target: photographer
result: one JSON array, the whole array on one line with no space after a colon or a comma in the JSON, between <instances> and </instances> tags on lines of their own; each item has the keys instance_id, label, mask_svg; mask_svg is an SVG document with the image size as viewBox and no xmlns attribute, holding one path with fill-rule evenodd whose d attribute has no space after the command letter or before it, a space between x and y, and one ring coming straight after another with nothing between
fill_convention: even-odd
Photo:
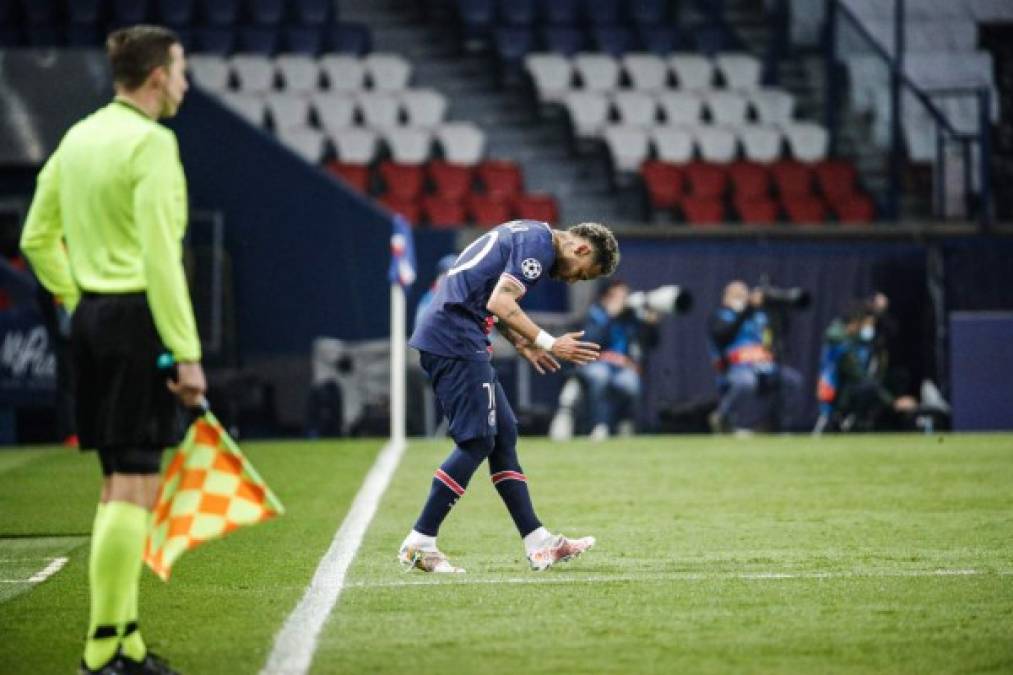
<instances>
[{"instance_id":1,"label":"photographer","mask_svg":"<svg viewBox=\"0 0 1013 675\"><path fill-rule=\"evenodd\" d=\"M729 283L724 290L721 306L714 311L709 323L710 344L715 366L718 371L721 396L718 406L708 419L714 433L748 429L742 422L742 410L748 403L759 401L768 402L773 397L780 429L788 429L790 420L790 414L801 391L801 375L795 370L776 362L775 354L771 347L772 337L768 315L763 309L770 301L802 307L806 299L802 292L755 288L751 290L744 282L736 280Z\"/></svg>"}]
</instances>

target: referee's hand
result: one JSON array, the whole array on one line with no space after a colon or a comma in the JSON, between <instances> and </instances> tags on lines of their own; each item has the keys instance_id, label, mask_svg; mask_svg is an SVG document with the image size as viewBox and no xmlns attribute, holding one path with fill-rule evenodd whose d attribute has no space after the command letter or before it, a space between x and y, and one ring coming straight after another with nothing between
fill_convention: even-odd
<instances>
[{"instance_id":1,"label":"referee's hand","mask_svg":"<svg viewBox=\"0 0 1013 675\"><path fill-rule=\"evenodd\" d=\"M200 407L203 403L206 390L206 381L204 373L199 362L182 362L177 364L176 380L167 380L167 386L172 393L179 397L184 407L189 408Z\"/></svg>"}]
</instances>

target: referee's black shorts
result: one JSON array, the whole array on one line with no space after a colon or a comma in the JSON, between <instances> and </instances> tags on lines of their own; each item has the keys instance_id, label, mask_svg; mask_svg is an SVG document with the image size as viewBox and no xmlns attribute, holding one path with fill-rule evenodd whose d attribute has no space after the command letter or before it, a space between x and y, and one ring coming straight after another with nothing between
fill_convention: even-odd
<instances>
[{"instance_id":1,"label":"referee's black shorts","mask_svg":"<svg viewBox=\"0 0 1013 675\"><path fill-rule=\"evenodd\" d=\"M72 318L71 352L76 374L75 397L77 430L82 449L98 449L104 475L118 473L141 474L159 473L162 450L178 443L182 436L181 413L174 396L166 387L167 374L156 367L158 358L165 350L158 335L144 292L117 294L84 294Z\"/></svg>"}]
</instances>

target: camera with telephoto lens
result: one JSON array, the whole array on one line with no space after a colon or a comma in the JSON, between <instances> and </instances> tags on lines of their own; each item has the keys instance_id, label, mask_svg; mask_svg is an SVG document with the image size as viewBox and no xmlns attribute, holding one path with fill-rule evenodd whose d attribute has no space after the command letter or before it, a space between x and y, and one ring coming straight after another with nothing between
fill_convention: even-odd
<instances>
[{"instance_id":1,"label":"camera with telephoto lens","mask_svg":"<svg viewBox=\"0 0 1013 675\"><path fill-rule=\"evenodd\" d=\"M677 285L665 285L649 291L638 291L630 293L626 301L626 308L635 311L649 310L661 314L674 314L688 312L692 306L693 300L691 293L686 289Z\"/></svg>"},{"instance_id":2,"label":"camera with telephoto lens","mask_svg":"<svg viewBox=\"0 0 1013 675\"><path fill-rule=\"evenodd\" d=\"M805 289L797 287L782 288L768 285L764 285L757 288L763 295L763 306L769 308L780 308L803 309L809 306L811 299L811 294Z\"/></svg>"}]
</instances>

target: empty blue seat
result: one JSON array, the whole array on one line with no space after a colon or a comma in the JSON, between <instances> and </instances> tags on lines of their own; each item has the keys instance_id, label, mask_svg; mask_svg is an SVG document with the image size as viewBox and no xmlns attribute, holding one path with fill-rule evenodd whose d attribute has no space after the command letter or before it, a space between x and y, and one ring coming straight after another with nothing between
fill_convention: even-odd
<instances>
[{"instance_id":1,"label":"empty blue seat","mask_svg":"<svg viewBox=\"0 0 1013 675\"><path fill-rule=\"evenodd\" d=\"M600 51L619 57L626 53L637 49L638 41L633 31L625 26L600 26L592 30L593 40L596 48Z\"/></svg>"},{"instance_id":2,"label":"empty blue seat","mask_svg":"<svg viewBox=\"0 0 1013 675\"><path fill-rule=\"evenodd\" d=\"M544 0L542 4L543 18L547 23L572 25L578 22L580 18L580 0Z\"/></svg>"},{"instance_id":3,"label":"empty blue seat","mask_svg":"<svg viewBox=\"0 0 1013 675\"><path fill-rule=\"evenodd\" d=\"M314 56L320 53L322 49L321 31L318 27L312 26L288 26L284 28L283 43L283 49L285 52L303 54Z\"/></svg>"},{"instance_id":4,"label":"empty blue seat","mask_svg":"<svg viewBox=\"0 0 1013 675\"><path fill-rule=\"evenodd\" d=\"M680 30L674 26L652 26L642 25L639 30L641 44L645 50L662 56L674 51L679 51L683 48L684 42Z\"/></svg>"},{"instance_id":5,"label":"empty blue seat","mask_svg":"<svg viewBox=\"0 0 1013 675\"><path fill-rule=\"evenodd\" d=\"M333 4L333 0L295 0L294 5L294 16L297 21L304 25L321 25L329 21Z\"/></svg>"},{"instance_id":6,"label":"empty blue seat","mask_svg":"<svg viewBox=\"0 0 1013 675\"><path fill-rule=\"evenodd\" d=\"M146 0L113 0L112 7L111 22L115 24L125 26L134 25L146 22L148 15L148 4Z\"/></svg>"},{"instance_id":7,"label":"empty blue seat","mask_svg":"<svg viewBox=\"0 0 1013 675\"><path fill-rule=\"evenodd\" d=\"M93 47L103 43L104 38L103 34L96 25L74 23L67 26L66 39L66 44L71 47Z\"/></svg>"},{"instance_id":8,"label":"empty blue seat","mask_svg":"<svg viewBox=\"0 0 1013 675\"><path fill-rule=\"evenodd\" d=\"M698 52L708 55L713 55L719 52L737 50L740 44L725 24L715 23L698 27L692 31Z\"/></svg>"},{"instance_id":9,"label":"empty blue seat","mask_svg":"<svg viewBox=\"0 0 1013 675\"><path fill-rule=\"evenodd\" d=\"M64 43L64 37L63 33L59 28L51 26L29 28L25 32L28 45L34 47L51 47L62 46Z\"/></svg>"},{"instance_id":10,"label":"empty blue seat","mask_svg":"<svg viewBox=\"0 0 1013 675\"><path fill-rule=\"evenodd\" d=\"M237 51L241 52L268 55L274 54L278 49L279 37L277 28L260 26L243 26L238 30L237 41Z\"/></svg>"},{"instance_id":11,"label":"empty blue seat","mask_svg":"<svg viewBox=\"0 0 1013 675\"><path fill-rule=\"evenodd\" d=\"M22 0L21 4L23 12L23 17L30 26L44 26L56 24L58 7L56 0Z\"/></svg>"},{"instance_id":12,"label":"empty blue seat","mask_svg":"<svg viewBox=\"0 0 1013 675\"><path fill-rule=\"evenodd\" d=\"M534 49L535 37L533 31L526 27L499 28L495 35L495 46L497 55L503 63L520 63L526 55Z\"/></svg>"},{"instance_id":13,"label":"empty blue seat","mask_svg":"<svg viewBox=\"0 0 1013 675\"><path fill-rule=\"evenodd\" d=\"M194 17L194 0L156 0L156 14L160 22L166 25L176 27L189 25L193 23Z\"/></svg>"},{"instance_id":14,"label":"empty blue seat","mask_svg":"<svg viewBox=\"0 0 1013 675\"><path fill-rule=\"evenodd\" d=\"M194 50L198 52L210 53L222 55L227 55L233 52L235 48L235 36L234 32L231 28L223 27L208 27L196 29L193 36Z\"/></svg>"},{"instance_id":15,"label":"empty blue seat","mask_svg":"<svg viewBox=\"0 0 1013 675\"><path fill-rule=\"evenodd\" d=\"M102 0L74 0L67 3L67 16L69 23L74 24L97 25L101 18L103 8L103 4ZM4 21L0 16L0 22ZM0 1L0 5L5 4ZM0 10L0 15L2 15L2 10Z\"/></svg>"},{"instance_id":16,"label":"empty blue seat","mask_svg":"<svg viewBox=\"0 0 1013 675\"><path fill-rule=\"evenodd\" d=\"M612 25L620 23L622 19L621 12L623 4L620 0L585 0L585 14L590 23L598 25Z\"/></svg>"},{"instance_id":17,"label":"empty blue seat","mask_svg":"<svg viewBox=\"0 0 1013 675\"><path fill-rule=\"evenodd\" d=\"M530 26L534 24L537 18L537 5L535 0L502 0L500 4L500 12L503 19L506 23L517 26Z\"/></svg>"},{"instance_id":18,"label":"empty blue seat","mask_svg":"<svg viewBox=\"0 0 1013 675\"><path fill-rule=\"evenodd\" d=\"M630 18L636 23L644 25L659 25L664 24L667 20L667 4L666 0L631 0L629 10Z\"/></svg>"},{"instance_id":19,"label":"empty blue seat","mask_svg":"<svg viewBox=\"0 0 1013 675\"><path fill-rule=\"evenodd\" d=\"M239 5L238 0L204 0L203 5L205 22L212 25L231 26L237 23Z\"/></svg>"},{"instance_id":20,"label":"empty blue seat","mask_svg":"<svg viewBox=\"0 0 1013 675\"><path fill-rule=\"evenodd\" d=\"M327 51L334 52L351 53L361 55L367 53L371 50L371 35L368 28L364 24L356 23L340 23L328 28L325 33L325 47Z\"/></svg>"},{"instance_id":21,"label":"empty blue seat","mask_svg":"<svg viewBox=\"0 0 1013 675\"><path fill-rule=\"evenodd\" d=\"M570 26L546 26L543 32L543 41L547 50L569 56L586 49L587 45L586 35L581 29Z\"/></svg>"},{"instance_id":22,"label":"empty blue seat","mask_svg":"<svg viewBox=\"0 0 1013 675\"><path fill-rule=\"evenodd\" d=\"M285 7L283 0L247 0L247 4L249 13L249 17L252 22L262 25L276 25L282 22Z\"/></svg>"},{"instance_id":23,"label":"empty blue seat","mask_svg":"<svg viewBox=\"0 0 1013 675\"><path fill-rule=\"evenodd\" d=\"M458 0L457 4L460 17L462 22L467 29L484 29L490 27L495 19L496 9L496 5L495 0Z\"/></svg>"}]
</instances>

